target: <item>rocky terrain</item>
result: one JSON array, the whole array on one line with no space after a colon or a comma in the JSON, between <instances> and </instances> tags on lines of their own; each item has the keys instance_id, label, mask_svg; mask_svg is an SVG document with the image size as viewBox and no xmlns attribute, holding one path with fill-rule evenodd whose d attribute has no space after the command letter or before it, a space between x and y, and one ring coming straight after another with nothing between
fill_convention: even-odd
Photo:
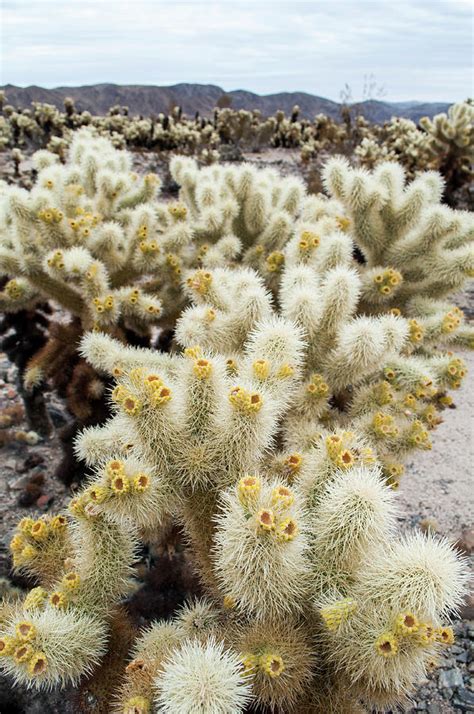
<instances>
[{"instance_id":1,"label":"rocky terrain","mask_svg":"<svg viewBox=\"0 0 474 714\"><path fill-rule=\"evenodd\" d=\"M294 105L299 105L301 117L311 119L320 112L334 118L340 118L341 104L318 96L302 92L292 92L260 95L244 90L226 92L216 85L180 84L169 86L97 84L92 86L45 88L36 86L20 87L8 84L1 87L6 93L8 102L15 106L26 108L33 102L45 102L63 108L64 98L68 96L73 98L79 111L87 110L93 114L105 114L110 107L117 104L128 106L130 114L148 115L168 112L174 106L180 106L185 113L192 116L197 110L202 115L210 115L218 102L223 100L226 106L230 106L234 109L260 110L264 116L272 115L279 109L290 115ZM450 103L430 103L410 102L392 103L374 100L357 103L356 110L370 121L381 123L395 116L406 117L416 122L423 116L430 116L447 111Z\"/></svg>"}]
</instances>

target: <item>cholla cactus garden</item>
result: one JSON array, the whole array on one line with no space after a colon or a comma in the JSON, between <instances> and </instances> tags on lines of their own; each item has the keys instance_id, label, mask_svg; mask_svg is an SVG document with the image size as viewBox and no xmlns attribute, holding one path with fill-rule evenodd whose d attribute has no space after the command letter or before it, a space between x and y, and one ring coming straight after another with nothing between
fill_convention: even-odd
<instances>
[{"instance_id":1,"label":"cholla cactus garden","mask_svg":"<svg viewBox=\"0 0 474 714\"><path fill-rule=\"evenodd\" d=\"M30 260L31 245L11 240L1 255L17 287L6 289L4 300L29 300L70 275L75 308L87 316L80 351L97 372L116 380L110 396L114 416L102 426L83 430L75 449L93 474L63 514L20 521L10 544L14 568L37 582L25 597L6 604L0 646L2 668L19 685L40 689L86 684L92 671L99 677L114 624L135 587L134 569L140 544L157 542L171 522L179 524L201 583L202 597L185 602L170 619L152 622L136 635L126 666L114 670L111 711L132 714L152 712L237 714L251 707L263 712L343 712L381 710L403 704L442 649L454 642L450 619L465 594L466 566L445 539L417 534L397 535L397 486L410 450L430 448L432 433L465 374L465 365L451 350L472 345L473 333L449 298L474 271L472 216L441 205L443 182L437 173L427 172L408 183L400 165L384 162L372 172L352 169L344 159L329 160L323 172L327 196L309 196L301 182L247 166L199 168L191 159L175 159L170 169L181 187L179 204L158 203L149 179L122 187L113 174L89 192L108 207L120 200L123 219L95 230L83 224L62 229L65 202L79 203L55 163L40 172L41 185L32 215L22 196L11 195L12 226L34 220L45 245L55 235L65 244ZM107 325L126 305L132 319L144 320L147 302L158 310L158 299L175 305L176 347L170 354L124 345ZM130 274L140 275L145 267L154 289L130 305ZM142 260L143 244L156 246L157 262ZM87 229L83 248L68 245ZM121 263L116 252L121 244L130 260Z\"/></svg>"}]
</instances>

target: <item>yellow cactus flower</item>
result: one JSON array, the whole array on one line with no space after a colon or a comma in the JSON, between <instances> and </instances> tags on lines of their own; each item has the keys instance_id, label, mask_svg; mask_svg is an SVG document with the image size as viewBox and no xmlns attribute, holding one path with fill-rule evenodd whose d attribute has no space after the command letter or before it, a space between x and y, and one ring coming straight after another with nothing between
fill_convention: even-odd
<instances>
[{"instance_id":1,"label":"yellow cactus flower","mask_svg":"<svg viewBox=\"0 0 474 714\"><path fill-rule=\"evenodd\" d=\"M165 386L161 386L160 388L153 391L152 402L154 406L160 406L166 403L171 400L172 394L171 389Z\"/></svg>"},{"instance_id":2,"label":"yellow cactus flower","mask_svg":"<svg viewBox=\"0 0 474 714\"><path fill-rule=\"evenodd\" d=\"M239 480L237 488L239 499L243 505L247 505L256 499L260 493L261 487L260 479L256 476L249 476L244 477Z\"/></svg>"},{"instance_id":3,"label":"yellow cactus flower","mask_svg":"<svg viewBox=\"0 0 474 714\"><path fill-rule=\"evenodd\" d=\"M199 359L195 361L193 367L193 371L196 377L201 380L204 380L209 378L212 372L212 363L205 359Z\"/></svg>"},{"instance_id":4,"label":"yellow cactus flower","mask_svg":"<svg viewBox=\"0 0 474 714\"><path fill-rule=\"evenodd\" d=\"M266 674L272 678L276 678L280 676L283 672L285 668L283 660L280 655L268 653L270 654L265 654L260 657L259 662L260 667Z\"/></svg>"},{"instance_id":5,"label":"yellow cactus flower","mask_svg":"<svg viewBox=\"0 0 474 714\"><path fill-rule=\"evenodd\" d=\"M68 590L75 590L79 587L80 583L80 576L75 572L69 572L64 575L61 582L64 587Z\"/></svg>"},{"instance_id":6,"label":"yellow cactus flower","mask_svg":"<svg viewBox=\"0 0 474 714\"><path fill-rule=\"evenodd\" d=\"M375 642L374 646L379 655L383 656L384 658L388 658L392 657L396 655L398 651L398 645L397 640L395 636L392 632L386 632L379 636Z\"/></svg>"},{"instance_id":7,"label":"yellow cactus flower","mask_svg":"<svg viewBox=\"0 0 474 714\"><path fill-rule=\"evenodd\" d=\"M355 462L355 458L353 453L350 450L346 449L336 456L335 463L339 467L345 470L351 468Z\"/></svg>"},{"instance_id":8,"label":"yellow cactus flower","mask_svg":"<svg viewBox=\"0 0 474 714\"><path fill-rule=\"evenodd\" d=\"M104 502L107 498L109 494L108 487L97 485L89 487L86 493L91 500L95 503L100 504Z\"/></svg>"},{"instance_id":9,"label":"yellow cactus flower","mask_svg":"<svg viewBox=\"0 0 474 714\"><path fill-rule=\"evenodd\" d=\"M42 607L46 600L48 594L46 590L42 587L38 586L29 591L23 603L23 608L26 610L38 609Z\"/></svg>"},{"instance_id":10,"label":"yellow cactus flower","mask_svg":"<svg viewBox=\"0 0 474 714\"><path fill-rule=\"evenodd\" d=\"M23 642L28 642L34 639L37 633L36 628L33 623L26 621L20 621L16 626L16 634L19 640Z\"/></svg>"},{"instance_id":11,"label":"yellow cactus flower","mask_svg":"<svg viewBox=\"0 0 474 714\"><path fill-rule=\"evenodd\" d=\"M52 606L58 609L63 609L67 606L68 602L66 595L61 591L55 591L49 596L49 601Z\"/></svg>"},{"instance_id":12,"label":"yellow cactus flower","mask_svg":"<svg viewBox=\"0 0 474 714\"><path fill-rule=\"evenodd\" d=\"M270 365L267 360L259 359L254 362L252 366L254 374L257 378L262 380L267 378L270 372Z\"/></svg>"},{"instance_id":13,"label":"yellow cactus flower","mask_svg":"<svg viewBox=\"0 0 474 714\"><path fill-rule=\"evenodd\" d=\"M18 553L22 551L24 547L26 542L25 541L21 535L17 533L13 537L10 542L9 546L12 553Z\"/></svg>"},{"instance_id":14,"label":"yellow cactus flower","mask_svg":"<svg viewBox=\"0 0 474 714\"><path fill-rule=\"evenodd\" d=\"M423 645L428 645L433 643L436 639L436 628L430 623L425 623L421 622L423 623L419 623L418 629L416 633L416 641Z\"/></svg>"},{"instance_id":15,"label":"yellow cactus flower","mask_svg":"<svg viewBox=\"0 0 474 714\"><path fill-rule=\"evenodd\" d=\"M286 457L283 462L285 469L288 473L290 480L300 471L303 461L303 457L298 453L293 453Z\"/></svg>"},{"instance_id":16,"label":"yellow cactus flower","mask_svg":"<svg viewBox=\"0 0 474 714\"><path fill-rule=\"evenodd\" d=\"M126 414L130 416L135 416L139 414L142 408L142 404L140 400L132 395L131 393L128 393L121 402L121 405Z\"/></svg>"},{"instance_id":17,"label":"yellow cactus flower","mask_svg":"<svg viewBox=\"0 0 474 714\"><path fill-rule=\"evenodd\" d=\"M274 488L272 492L272 504L281 508L288 508L293 504L294 500L294 495L292 491L287 487L282 485Z\"/></svg>"},{"instance_id":18,"label":"yellow cactus flower","mask_svg":"<svg viewBox=\"0 0 474 714\"><path fill-rule=\"evenodd\" d=\"M121 460L117 459L113 459L106 464L105 468L106 474L110 477L116 476L124 473L125 463Z\"/></svg>"},{"instance_id":19,"label":"yellow cactus flower","mask_svg":"<svg viewBox=\"0 0 474 714\"><path fill-rule=\"evenodd\" d=\"M13 654L14 660L18 663L22 663L26 662L31 659L34 651L31 645L27 644L23 644L16 648Z\"/></svg>"},{"instance_id":20,"label":"yellow cactus flower","mask_svg":"<svg viewBox=\"0 0 474 714\"><path fill-rule=\"evenodd\" d=\"M254 392L249 392L240 386L236 386L231 391L229 395L229 400L232 405L241 412L249 414L252 413L257 413L261 409L263 402L262 396Z\"/></svg>"},{"instance_id":21,"label":"yellow cactus flower","mask_svg":"<svg viewBox=\"0 0 474 714\"><path fill-rule=\"evenodd\" d=\"M29 673L33 676L38 676L42 674L47 670L48 664L46 656L43 652L34 652L28 664L28 669Z\"/></svg>"},{"instance_id":22,"label":"yellow cactus flower","mask_svg":"<svg viewBox=\"0 0 474 714\"><path fill-rule=\"evenodd\" d=\"M143 696L138 696L128 699L125 703L123 709L123 714L149 714L151 711L151 701Z\"/></svg>"},{"instance_id":23,"label":"yellow cactus flower","mask_svg":"<svg viewBox=\"0 0 474 714\"><path fill-rule=\"evenodd\" d=\"M143 493L149 489L151 483L149 475L142 472L138 472L133 478L132 485L133 483L133 490L139 493Z\"/></svg>"},{"instance_id":24,"label":"yellow cactus flower","mask_svg":"<svg viewBox=\"0 0 474 714\"><path fill-rule=\"evenodd\" d=\"M435 629L436 640L444 645L448 646L453 644L455 640L454 632L451 626L447 626L441 627Z\"/></svg>"},{"instance_id":25,"label":"yellow cactus flower","mask_svg":"<svg viewBox=\"0 0 474 714\"><path fill-rule=\"evenodd\" d=\"M122 495L128 493L130 489L130 483L128 477L123 473L112 477L111 482L111 488L114 493L118 495Z\"/></svg>"},{"instance_id":26,"label":"yellow cactus flower","mask_svg":"<svg viewBox=\"0 0 474 714\"><path fill-rule=\"evenodd\" d=\"M277 378L283 379L288 378L294 375L295 371L294 367L288 364L285 364L281 365L276 374Z\"/></svg>"},{"instance_id":27,"label":"yellow cactus flower","mask_svg":"<svg viewBox=\"0 0 474 714\"><path fill-rule=\"evenodd\" d=\"M236 602L233 596L229 594L228 594L224 596L223 601L223 605L224 609L229 610L234 610L236 606Z\"/></svg>"},{"instance_id":28,"label":"yellow cactus flower","mask_svg":"<svg viewBox=\"0 0 474 714\"><path fill-rule=\"evenodd\" d=\"M50 526L51 530L57 532L61 531L62 530L66 527L67 527L67 520L65 516L61 515L57 515L51 519Z\"/></svg>"},{"instance_id":29,"label":"yellow cactus flower","mask_svg":"<svg viewBox=\"0 0 474 714\"><path fill-rule=\"evenodd\" d=\"M194 275L188 278L186 282L187 286L199 294L203 295L207 294L209 290L212 283L212 277L211 273L201 270L199 270L194 273Z\"/></svg>"},{"instance_id":30,"label":"yellow cactus flower","mask_svg":"<svg viewBox=\"0 0 474 714\"><path fill-rule=\"evenodd\" d=\"M21 557L23 561L27 561L31 560L37 556L38 554L38 550L33 546L29 544L25 546L21 552Z\"/></svg>"},{"instance_id":31,"label":"yellow cactus flower","mask_svg":"<svg viewBox=\"0 0 474 714\"><path fill-rule=\"evenodd\" d=\"M259 663L259 658L255 655L251 653L245 653L241 655L241 661L243 666L244 674L252 673L257 667Z\"/></svg>"},{"instance_id":32,"label":"yellow cactus flower","mask_svg":"<svg viewBox=\"0 0 474 714\"><path fill-rule=\"evenodd\" d=\"M337 631L341 624L347 620L356 611L357 607L356 601L349 599L342 599L320 609L320 614L328 631Z\"/></svg>"},{"instance_id":33,"label":"yellow cactus flower","mask_svg":"<svg viewBox=\"0 0 474 714\"><path fill-rule=\"evenodd\" d=\"M264 531L270 531L274 530L275 526L275 517L273 511L270 509L261 509L258 513L256 517L257 523L260 528Z\"/></svg>"},{"instance_id":34,"label":"yellow cactus flower","mask_svg":"<svg viewBox=\"0 0 474 714\"><path fill-rule=\"evenodd\" d=\"M284 254L278 251L274 251L267 256L266 261L266 266L269 272L276 272L281 269L284 262Z\"/></svg>"},{"instance_id":35,"label":"yellow cactus flower","mask_svg":"<svg viewBox=\"0 0 474 714\"><path fill-rule=\"evenodd\" d=\"M19 528L20 532L26 535L30 535L31 533L31 529L35 522L34 519L27 517L21 519L18 525L18 530Z\"/></svg>"},{"instance_id":36,"label":"yellow cactus flower","mask_svg":"<svg viewBox=\"0 0 474 714\"><path fill-rule=\"evenodd\" d=\"M14 638L7 635L0 637L0 657L7 656L12 654L15 648L16 642Z\"/></svg>"},{"instance_id":37,"label":"yellow cactus flower","mask_svg":"<svg viewBox=\"0 0 474 714\"><path fill-rule=\"evenodd\" d=\"M277 524L276 531L277 540L284 542L289 542L293 540L297 535L299 530L297 525L293 518L287 518Z\"/></svg>"},{"instance_id":38,"label":"yellow cactus flower","mask_svg":"<svg viewBox=\"0 0 474 714\"><path fill-rule=\"evenodd\" d=\"M413 613L409 612L405 612L399 614L396 619L395 628L395 632L400 635L404 636L412 634L418 631L419 624L418 619Z\"/></svg>"}]
</instances>

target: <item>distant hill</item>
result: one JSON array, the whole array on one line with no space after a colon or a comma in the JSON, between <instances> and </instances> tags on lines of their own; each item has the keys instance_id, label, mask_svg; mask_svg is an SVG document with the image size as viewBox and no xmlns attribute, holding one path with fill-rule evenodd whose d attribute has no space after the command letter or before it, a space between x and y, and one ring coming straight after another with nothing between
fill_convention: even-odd
<instances>
[{"instance_id":1,"label":"distant hill","mask_svg":"<svg viewBox=\"0 0 474 714\"><path fill-rule=\"evenodd\" d=\"M96 84L96 85L77 87L61 87L50 89L34 86L24 88L11 85L4 86L8 102L17 107L28 107L32 101L46 102L62 109L64 97L68 96L73 97L80 112L86 110L94 114L105 114L112 105L118 104L128 106L131 115L147 115L168 112L171 106L180 105L185 113L192 116L197 110L203 115L209 115L220 99L225 96L230 100L232 108L258 109L265 115L270 115L282 108L288 115L295 104L299 104L302 116L311 119L318 113L324 113L335 118L340 116L340 104L327 99L303 92L287 92L265 95L260 95L244 90L226 92L216 85L180 84L166 87L143 85ZM402 116L418 121L420 117L433 115L447 110L449 103L437 103L405 102L390 103L381 101L370 100L357 104L359 112L371 121L382 122L394 116Z\"/></svg>"}]
</instances>

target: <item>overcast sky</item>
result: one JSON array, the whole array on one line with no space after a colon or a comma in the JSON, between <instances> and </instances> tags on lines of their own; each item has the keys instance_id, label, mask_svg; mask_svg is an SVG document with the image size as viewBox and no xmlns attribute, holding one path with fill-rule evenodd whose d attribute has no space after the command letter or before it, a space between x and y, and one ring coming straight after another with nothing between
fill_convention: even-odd
<instances>
[{"instance_id":1,"label":"overcast sky","mask_svg":"<svg viewBox=\"0 0 474 714\"><path fill-rule=\"evenodd\" d=\"M379 87L385 88L385 100L456 101L473 95L472 42L472 0L314 0L307 2L269 0L203 2L196 0L0 0L2 11L1 21L0 84L57 86L101 83L168 85L183 82L216 84L227 90L242 88L261 93L302 90L339 101L344 84L350 84L354 100L362 99L364 76L373 74Z\"/></svg>"}]
</instances>

